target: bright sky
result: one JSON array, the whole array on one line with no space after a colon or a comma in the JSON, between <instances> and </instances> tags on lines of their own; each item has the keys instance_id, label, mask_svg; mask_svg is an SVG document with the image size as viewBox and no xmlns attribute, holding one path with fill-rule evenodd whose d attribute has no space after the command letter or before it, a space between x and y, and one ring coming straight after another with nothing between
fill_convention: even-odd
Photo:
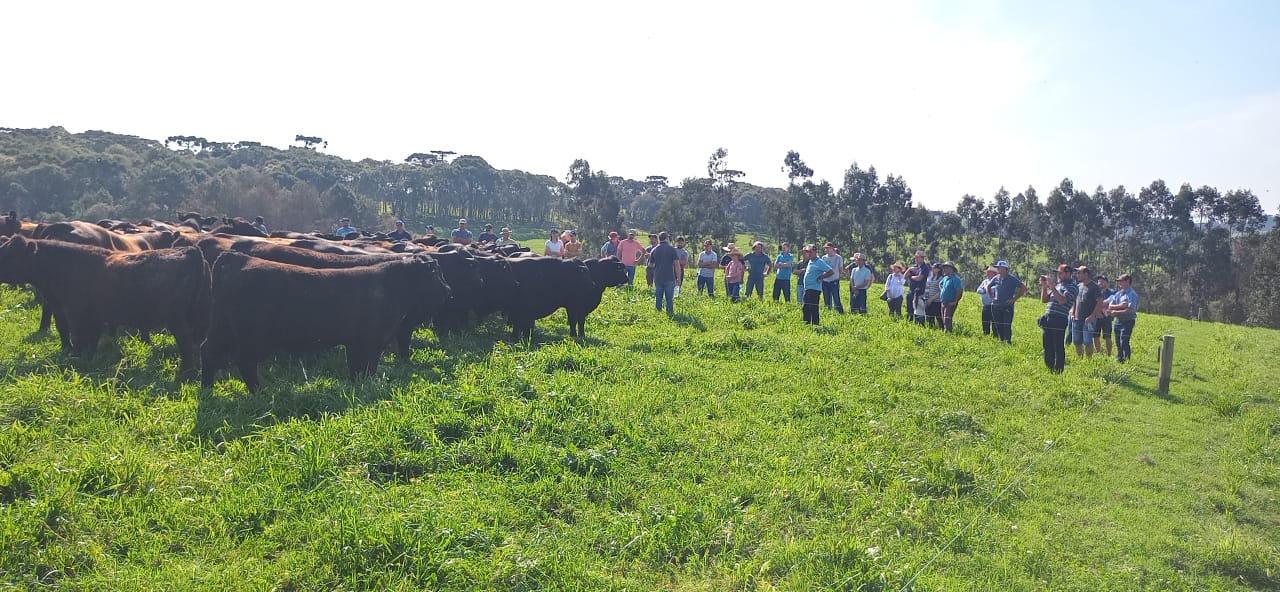
<instances>
[{"instance_id":1,"label":"bright sky","mask_svg":"<svg viewBox=\"0 0 1280 592\"><path fill-rule=\"evenodd\" d=\"M564 177L574 158L586 158L595 169L632 178L704 176L706 159L719 146L729 150L728 163L757 185L785 186L781 160L794 149L818 174L838 185L852 162L905 177L920 203L951 210L965 192L988 198L1002 185L1015 192L1034 184L1043 196L1065 176L1084 189L1122 184L1134 191L1155 179L1253 190L1271 215L1280 207L1280 3L1273 0L1005 1L653 1L251 2L42 1L6 3L0 10L4 90L0 92L0 126L107 130L161 140L168 135L196 135L219 141L253 140L284 148L298 134L324 137L339 157L401 160L410 153L440 149L484 156L492 165Z\"/></svg>"}]
</instances>

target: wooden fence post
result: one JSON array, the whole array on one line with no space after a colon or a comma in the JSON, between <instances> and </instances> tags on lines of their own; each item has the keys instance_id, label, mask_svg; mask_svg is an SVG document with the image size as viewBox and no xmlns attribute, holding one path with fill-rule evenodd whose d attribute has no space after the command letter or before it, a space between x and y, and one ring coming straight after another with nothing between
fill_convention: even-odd
<instances>
[{"instance_id":1,"label":"wooden fence post","mask_svg":"<svg viewBox=\"0 0 1280 592\"><path fill-rule=\"evenodd\" d=\"M1163 395L1168 395L1173 364L1174 348L1174 335L1164 335L1162 341L1162 345L1160 349L1160 363L1158 387L1158 392Z\"/></svg>"}]
</instances>

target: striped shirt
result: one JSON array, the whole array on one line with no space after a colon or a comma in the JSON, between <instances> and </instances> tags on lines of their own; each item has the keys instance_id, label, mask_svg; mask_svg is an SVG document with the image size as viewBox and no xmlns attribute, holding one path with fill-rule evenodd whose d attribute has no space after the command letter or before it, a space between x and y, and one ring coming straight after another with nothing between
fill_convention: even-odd
<instances>
[{"instance_id":1,"label":"striped shirt","mask_svg":"<svg viewBox=\"0 0 1280 592\"><path fill-rule=\"evenodd\" d=\"M1064 282L1059 282L1053 289L1050 294L1046 310L1046 314L1052 316L1058 316L1067 317L1074 302L1078 294L1078 288L1077 283L1073 280L1067 280ZM1065 295L1066 299L1066 303L1059 303L1057 299L1052 295L1055 293Z\"/></svg>"}]
</instances>

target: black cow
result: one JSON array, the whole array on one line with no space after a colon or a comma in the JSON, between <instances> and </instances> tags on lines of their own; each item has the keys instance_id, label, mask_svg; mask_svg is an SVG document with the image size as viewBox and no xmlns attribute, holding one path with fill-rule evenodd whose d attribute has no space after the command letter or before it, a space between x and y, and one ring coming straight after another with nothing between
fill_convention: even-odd
<instances>
[{"instance_id":1,"label":"black cow","mask_svg":"<svg viewBox=\"0 0 1280 592\"><path fill-rule=\"evenodd\" d=\"M348 371L353 378L376 370L384 346L395 337L406 318L440 305L449 293L435 261L421 257L407 257L370 266L341 269L318 269L278 263L230 251L221 255L213 267L213 303L212 324L204 347L203 386L212 386L217 372L233 357L248 390L256 392L260 385L257 364L266 356L277 353L305 353L342 345L346 348Z\"/></svg>"},{"instance_id":2,"label":"black cow","mask_svg":"<svg viewBox=\"0 0 1280 592\"><path fill-rule=\"evenodd\" d=\"M182 357L179 374L194 370L198 362L199 346L207 329L210 291L209 268L198 250L191 247L122 253L96 247L50 240L28 239L16 235L0 247L0 281L29 283L39 289L56 318L64 350L69 349L90 358L104 329L119 327L133 327L146 332L167 328L173 335Z\"/></svg>"},{"instance_id":3,"label":"black cow","mask_svg":"<svg viewBox=\"0 0 1280 592\"><path fill-rule=\"evenodd\" d=\"M240 217L224 218L222 225L210 230L210 233L235 235L267 238L268 234L264 232L248 220Z\"/></svg>"},{"instance_id":4,"label":"black cow","mask_svg":"<svg viewBox=\"0 0 1280 592\"><path fill-rule=\"evenodd\" d=\"M608 288L620 286L628 282L625 266L615 256L606 258L588 259L584 261L590 272L594 285L592 289L581 294L581 301L566 310L569 318L570 336L585 337L585 318L597 308L601 302L604 291Z\"/></svg>"},{"instance_id":5,"label":"black cow","mask_svg":"<svg viewBox=\"0 0 1280 592\"><path fill-rule=\"evenodd\" d=\"M536 320L549 316L562 307L568 309L580 304L582 293L595 288L590 272L582 261L537 256L513 258L509 260L517 282L516 296L510 300L507 310L509 324L512 328L512 339L518 341L525 337L531 338Z\"/></svg>"}]
</instances>

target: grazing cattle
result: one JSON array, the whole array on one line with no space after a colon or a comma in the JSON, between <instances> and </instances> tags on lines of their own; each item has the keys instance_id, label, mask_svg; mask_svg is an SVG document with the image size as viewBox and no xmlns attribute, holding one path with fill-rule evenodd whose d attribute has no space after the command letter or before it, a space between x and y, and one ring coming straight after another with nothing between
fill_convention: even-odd
<instances>
[{"instance_id":1,"label":"grazing cattle","mask_svg":"<svg viewBox=\"0 0 1280 592\"><path fill-rule=\"evenodd\" d=\"M209 318L209 267L197 249L190 247L130 253L122 253L96 247L51 240L28 239L16 235L0 247L0 281L29 283L38 288L57 319L63 347L90 358L105 328L132 327L147 332L164 328L172 332L182 357L179 374L196 369L199 349Z\"/></svg>"},{"instance_id":2,"label":"grazing cattle","mask_svg":"<svg viewBox=\"0 0 1280 592\"><path fill-rule=\"evenodd\" d=\"M184 222L189 220L195 223L197 230L203 230L212 228L219 223L219 219L215 216L206 217L197 212L188 212L180 215L178 220Z\"/></svg>"},{"instance_id":3,"label":"grazing cattle","mask_svg":"<svg viewBox=\"0 0 1280 592\"><path fill-rule=\"evenodd\" d=\"M210 230L210 233L219 234L225 234L265 238L270 236L252 223L252 222L240 217L224 218L222 225Z\"/></svg>"},{"instance_id":4,"label":"grazing cattle","mask_svg":"<svg viewBox=\"0 0 1280 592\"><path fill-rule=\"evenodd\" d=\"M0 218L0 236L12 236L20 233L23 225L15 212L12 211Z\"/></svg>"},{"instance_id":5,"label":"grazing cattle","mask_svg":"<svg viewBox=\"0 0 1280 592\"><path fill-rule=\"evenodd\" d=\"M511 299L508 308L508 323L512 328L512 339L518 341L527 336L531 338L536 320L549 316L559 309L572 307L581 301L581 294L595 286L586 264L580 261L538 256L509 259L518 287L515 298Z\"/></svg>"},{"instance_id":6,"label":"grazing cattle","mask_svg":"<svg viewBox=\"0 0 1280 592\"><path fill-rule=\"evenodd\" d=\"M216 373L233 357L248 390L255 391L261 386L257 366L264 357L277 353L302 353L326 349L338 345L345 346L349 374L354 377L372 372L377 366L383 349L409 317L425 315L424 311L439 306L449 294L436 263L424 257L406 257L373 265L343 269L317 269L273 262L234 252L222 254L213 267L212 323L204 348L203 385L212 386Z\"/></svg>"},{"instance_id":7,"label":"grazing cattle","mask_svg":"<svg viewBox=\"0 0 1280 592\"><path fill-rule=\"evenodd\" d=\"M603 294L606 289L623 285L629 281L624 265L615 256L606 258L588 259L583 262L589 270L594 284L593 288L580 294L581 298L579 302L566 310L570 328L570 336L585 337L585 318L599 306Z\"/></svg>"}]
</instances>

